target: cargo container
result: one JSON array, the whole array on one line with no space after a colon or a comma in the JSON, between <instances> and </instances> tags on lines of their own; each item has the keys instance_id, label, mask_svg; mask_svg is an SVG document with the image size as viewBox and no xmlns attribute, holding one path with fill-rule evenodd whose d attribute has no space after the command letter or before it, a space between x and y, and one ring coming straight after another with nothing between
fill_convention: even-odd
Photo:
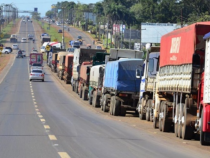
<instances>
[{"instance_id":1,"label":"cargo container","mask_svg":"<svg viewBox=\"0 0 210 158\"><path fill-rule=\"evenodd\" d=\"M209 38L206 38L206 51L205 48L205 41L203 40L203 36L210 31L210 22L198 22L180 29L173 31L161 37L159 72L157 75L157 84L155 97L154 118L154 127L159 127L160 131L167 132L174 129L176 136L185 139L192 139L195 134L200 134L201 138L200 140L203 145L208 143L210 139L210 107L208 103L209 95L206 99L205 97L207 90L204 83L208 84L204 79L208 73L203 73L204 67L204 60L208 61L209 55ZM209 72L209 62L205 62L205 71Z\"/></svg>"},{"instance_id":2,"label":"cargo container","mask_svg":"<svg viewBox=\"0 0 210 158\"><path fill-rule=\"evenodd\" d=\"M59 79L63 80L64 71L65 67L65 59L66 55L70 52L59 52L57 58L57 75L59 78Z\"/></svg>"},{"instance_id":3,"label":"cargo container","mask_svg":"<svg viewBox=\"0 0 210 158\"><path fill-rule=\"evenodd\" d=\"M71 83L72 72L73 64L73 60L74 54L72 53L70 53L66 55L65 62L65 66L63 78L66 84Z\"/></svg>"},{"instance_id":4,"label":"cargo container","mask_svg":"<svg viewBox=\"0 0 210 158\"><path fill-rule=\"evenodd\" d=\"M115 115L116 116L120 115L125 116L127 110L136 112L137 105L139 96L139 88L141 80L141 78L136 78L136 72L138 69L138 73L142 74L143 70L143 66L144 60L142 59L122 59L115 61L111 61L106 64L104 76L104 81L102 95L103 93L103 104L105 111L109 111L111 115Z\"/></svg>"}]
</instances>

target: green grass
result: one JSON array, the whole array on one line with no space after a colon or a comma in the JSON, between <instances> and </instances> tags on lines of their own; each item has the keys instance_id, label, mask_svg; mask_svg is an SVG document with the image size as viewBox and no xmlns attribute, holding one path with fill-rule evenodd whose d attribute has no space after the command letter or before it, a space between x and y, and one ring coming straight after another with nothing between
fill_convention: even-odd
<instances>
[{"instance_id":1,"label":"green grass","mask_svg":"<svg viewBox=\"0 0 210 158\"><path fill-rule=\"evenodd\" d=\"M0 43L5 43L7 38L10 38L10 34L9 33L11 30L13 26L13 21L10 22L10 23L5 26L2 30L2 32L4 35L4 36L2 39L0 36ZM17 20L16 19L16 21L17 21Z\"/></svg>"},{"instance_id":2,"label":"green grass","mask_svg":"<svg viewBox=\"0 0 210 158\"><path fill-rule=\"evenodd\" d=\"M56 28L50 27L49 31L47 28L50 26L46 23L45 22L43 27L42 24L42 22L38 21L37 21L39 25L43 28L45 32L51 36L51 41L55 41L53 40L58 39L56 40L62 42L62 33L58 33L58 30ZM67 47L68 44L69 46L69 40L72 40L70 38L66 38L65 36L64 41Z\"/></svg>"}]
</instances>

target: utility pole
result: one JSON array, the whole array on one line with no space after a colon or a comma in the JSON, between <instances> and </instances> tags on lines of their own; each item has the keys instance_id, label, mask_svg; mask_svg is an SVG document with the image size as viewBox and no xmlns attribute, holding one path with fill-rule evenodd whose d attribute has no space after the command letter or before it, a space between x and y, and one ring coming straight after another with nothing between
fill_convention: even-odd
<instances>
[{"instance_id":1,"label":"utility pole","mask_svg":"<svg viewBox=\"0 0 210 158\"><path fill-rule=\"evenodd\" d=\"M63 23L62 36L62 49L65 49L64 36L64 7L62 7L63 19Z\"/></svg>"},{"instance_id":2,"label":"utility pole","mask_svg":"<svg viewBox=\"0 0 210 158\"><path fill-rule=\"evenodd\" d=\"M129 45L129 49L131 49L131 24L130 26L130 32Z\"/></svg>"},{"instance_id":3,"label":"utility pole","mask_svg":"<svg viewBox=\"0 0 210 158\"><path fill-rule=\"evenodd\" d=\"M106 48L108 48L108 33L109 23L109 19L107 22L107 37Z\"/></svg>"}]
</instances>

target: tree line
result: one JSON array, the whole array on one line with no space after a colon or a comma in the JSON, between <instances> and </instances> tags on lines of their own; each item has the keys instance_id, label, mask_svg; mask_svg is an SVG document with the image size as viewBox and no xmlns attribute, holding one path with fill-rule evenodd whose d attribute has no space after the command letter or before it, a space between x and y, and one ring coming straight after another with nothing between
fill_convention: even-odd
<instances>
[{"instance_id":1,"label":"tree line","mask_svg":"<svg viewBox=\"0 0 210 158\"><path fill-rule=\"evenodd\" d=\"M210 5L209 0L103 0L102 2L98 2L94 4L83 4L79 2L78 3L65 1L61 2L57 2L56 6L57 10L65 7L65 18L69 18L69 16L73 16L75 21L85 22L83 16L83 12L93 12L97 17L97 21L108 21L111 23L115 23L120 22L125 24L129 26L138 27L142 22L163 23L179 23L188 24L193 23L199 21L206 21L210 20L210 16L209 13L210 9ZM56 16L56 12L51 11L47 11L45 15L52 18Z\"/></svg>"}]
</instances>

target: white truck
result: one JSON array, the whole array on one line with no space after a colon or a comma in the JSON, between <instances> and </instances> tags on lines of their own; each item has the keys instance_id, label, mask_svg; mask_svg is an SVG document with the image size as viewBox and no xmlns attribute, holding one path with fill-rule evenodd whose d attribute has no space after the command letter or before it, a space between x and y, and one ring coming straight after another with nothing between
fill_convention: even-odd
<instances>
[{"instance_id":1,"label":"white truck","mask_svg":"<svg viewBox=\"0 0 210 158\"><path fill-rule=\"evenodd\" d=\"M153 46L147 51L146 58L144 64L144 73L141 80L140 91L138 107L137 109L139 113L139 117L141 120L145 119L148 121L153 121L153 113L154 99L155 101L154 97L156 84L156 76L158 71L159 65L160 47L157 47ZM139 77L141 76L136 76Z\"/></svg>"}]
</instances>

